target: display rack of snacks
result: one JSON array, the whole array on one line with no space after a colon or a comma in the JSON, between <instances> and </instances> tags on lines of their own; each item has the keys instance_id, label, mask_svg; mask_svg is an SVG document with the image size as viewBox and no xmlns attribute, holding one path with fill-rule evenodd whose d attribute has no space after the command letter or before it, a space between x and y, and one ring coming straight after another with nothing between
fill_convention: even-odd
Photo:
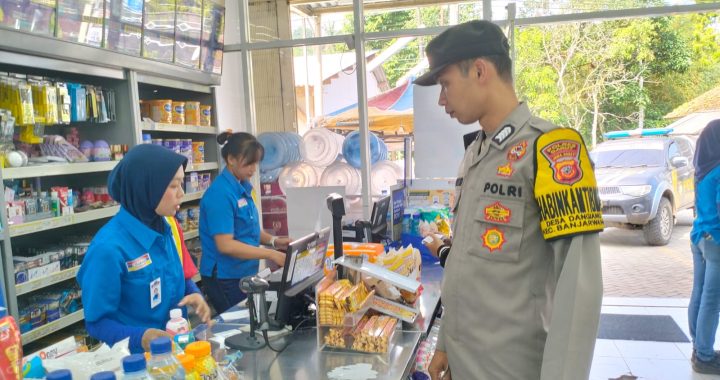
<instances>
[{"instance_id":1,"label":"display rack of snacks","mask_svg":"<svg viewBox=\"0 0 720 380\"><path fill-rule=\"evenodd\" d=\"M385 280L385 276L391 277L394 282L400 283L409 291L417 291L420 286L419 282L408 279L402 280L388 274L393 273L378 265L364 262L363 256L349 258L345 257L335 260L336 264L345 266L348 278L337 279L337 272L331 271L316 287L316 302L318 306L318 349L344 350L378 354L387 354L391 349L396 330L400 327L399 320L413 319L418 315L409 318L407 310L401 310L382 300L376 305L387 306L383 309L375 305L378 298L375 289L368 289L360 273Z\"/></svg>"}]
</instances>

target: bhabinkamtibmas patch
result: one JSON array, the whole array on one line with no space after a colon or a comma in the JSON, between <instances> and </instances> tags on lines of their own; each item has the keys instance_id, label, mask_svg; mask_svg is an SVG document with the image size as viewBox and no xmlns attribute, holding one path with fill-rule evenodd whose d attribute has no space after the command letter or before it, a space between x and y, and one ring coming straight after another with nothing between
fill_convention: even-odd
<instances>
[{"instance_id":1,"label":"bhabinkamtibmas patch","mask_svg":"<svg viewBox=\"0 0 720 380\"><path fill-rule=\"evenodd\" d=\"M602 231L604 227L602 219L602 211L594 173L587 150L578 132L569 128L559 128L541 135L536 142L536 150L537 168L534 191L536 200L540 208L540 226L545 239L550 240L582 233Z\"/></svg>"}]
</instances>

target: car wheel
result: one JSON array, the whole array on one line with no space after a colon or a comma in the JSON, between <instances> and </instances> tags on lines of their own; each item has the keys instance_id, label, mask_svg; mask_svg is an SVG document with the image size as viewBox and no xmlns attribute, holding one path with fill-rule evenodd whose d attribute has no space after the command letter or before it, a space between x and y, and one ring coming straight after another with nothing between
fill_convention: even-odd
<instances>
[{"instance_id":1,"label":"car wheel","mask_svg":"<svg viewBox=\"0 0 720 380\"><path fill-rule=\"evenodd\" d=\"M649 223L644 226L643 230L646 241L649 245L656 246L667 245L671 237L674 225L674 218L670 201L666 198L661 198L656 216Z\"/></svg>"}]
</instances>

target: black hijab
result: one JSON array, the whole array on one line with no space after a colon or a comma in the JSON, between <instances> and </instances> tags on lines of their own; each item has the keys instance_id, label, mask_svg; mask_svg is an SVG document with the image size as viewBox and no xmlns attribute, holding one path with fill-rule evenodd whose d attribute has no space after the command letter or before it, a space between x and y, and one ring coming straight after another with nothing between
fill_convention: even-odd
<instances>
[{"instance_id":1,"label":"black hijab","mask_svg":"<svg viewBox=\"0 0 720 380\"><path fill-rule=\"evenodd\" d=\"M161 200L168 186L181 166L185 166L187 162L186 158L161 146L148 144L142 144L132 148L111 172L108 181L109 193L113 199L119 202L123 208L151 229L162 233L164 224L162 216L158 215L155 211Z\"/></svg>"},{"instance_id":2,"label":"black hijab","mask_svg":"<svg viewBox=\"0 0 720 380\"><path fill-rule=\"evenodd\" d=\"M708 123L701 133L697 141L695 154L693 162L695 169L695 181L698 182L701 180L720 163L720 119Z\"/></svg>"}]
</instances>

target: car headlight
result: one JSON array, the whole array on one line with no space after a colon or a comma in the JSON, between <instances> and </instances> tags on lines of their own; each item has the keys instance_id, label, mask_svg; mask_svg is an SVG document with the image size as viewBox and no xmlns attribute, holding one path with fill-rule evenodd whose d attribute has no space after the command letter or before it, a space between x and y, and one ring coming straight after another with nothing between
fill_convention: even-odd
<instances>
[{"instance_id":1,"label":"car headlight","mask_svg":"<svg viewBox=\"0 0 720 380\"><path fill-rule=\"evenodd\" d=\"M639 197L644 196L650 193L652 186L650 185L634 185L630 186L620 186L620 190L622 194L630 196Z\"/></svg>"}]
</instances>

